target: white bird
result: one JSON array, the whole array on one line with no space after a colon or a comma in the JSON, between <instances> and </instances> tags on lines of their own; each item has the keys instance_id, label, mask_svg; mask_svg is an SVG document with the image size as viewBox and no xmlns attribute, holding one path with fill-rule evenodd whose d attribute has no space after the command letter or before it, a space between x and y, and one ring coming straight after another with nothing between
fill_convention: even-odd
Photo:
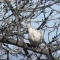
<instances>
[{"instance_id":1,"label":"white bird","mask_svg":"<svg viewBox=\"0 0 60 60\"><path fill-rule=\"evenodd\" d=\"M44 36L42 32L35 29L29 24L31 23L29 23L25 26L27 27L29 40L31 44L31 45L36 46L38 47L43 41L44 40Z\"/></svg>"}]
</instances>

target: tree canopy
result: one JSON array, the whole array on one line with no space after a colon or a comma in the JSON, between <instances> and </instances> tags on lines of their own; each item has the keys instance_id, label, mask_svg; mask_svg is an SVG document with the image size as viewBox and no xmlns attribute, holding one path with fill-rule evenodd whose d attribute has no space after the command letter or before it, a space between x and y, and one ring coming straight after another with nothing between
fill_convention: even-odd
<instances>
[{"instance_id":1,"label":"tree canopy","mask_svg":"<svg viewBox=\"0 0 60 60\"><path fill-rule=\"evenodd\" d=\"M20 55L19 57L21 58L21 54L24 58L24 59L22 58L23 60L27 59L25 60L35 60L33 59L38 60L42 59L51 60L59 60L60 58L60 52L59 54L60 48L60 1L58 0L11 0L13 1L6 0L2 0L4 1L0 1L0 44L3 49L3 51L4 49L6 53L5 53L7 56L7 60L11 59L10 58L9 54L13 56L13 54L16 58L19 54ZM44 40L46 43L47 44L41 43L40 46L38 48L32 47L32 46L29 41L28 34L26 27L26 21L27 21L31 24L33 28L39 31L43 32L44 36ZM1 55L0 58L2 55L1 53Z\"/></svg>"}]
</instances>

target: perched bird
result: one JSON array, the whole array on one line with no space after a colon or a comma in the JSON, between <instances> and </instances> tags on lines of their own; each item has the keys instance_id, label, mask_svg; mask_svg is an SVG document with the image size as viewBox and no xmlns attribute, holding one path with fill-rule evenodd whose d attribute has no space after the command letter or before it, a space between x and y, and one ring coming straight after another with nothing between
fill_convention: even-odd
<instances>
[{"instance_id":1,"label":"perched bird","mask_svg":"<svg viewBox=\"0 0 60 60\"><path fill-rule=\"evenodd\" d=\"M31 23L27 23L26 25L28 33L29 40L32 46L37 46L38 47L44 40L44 36L42 32L35 29L29 24Z\"/></svg>"}]
</instances>

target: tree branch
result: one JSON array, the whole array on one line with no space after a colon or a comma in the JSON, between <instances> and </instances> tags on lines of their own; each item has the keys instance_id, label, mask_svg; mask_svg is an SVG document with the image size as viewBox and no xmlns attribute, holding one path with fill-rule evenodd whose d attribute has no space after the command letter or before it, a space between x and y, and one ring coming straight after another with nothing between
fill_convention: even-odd
<instances>
[{"instance_id":1,"label":"tree branch","mask_svg":"<svg viewBox=\"0 0 60 60\"><path fill-rule=\"evenodd\" d=\"M0 37L0 42L5 43L11 44L14 45L21 47L26 49L31 50L38 53L43 54L44 54L50 58L49 51L48 49L38 48L37 49L33 47L28 46L27 43L21 42L23 41L18 41L18 44L16 45L16 40L10 39L6 40L2 40L3 36L1 39ZM49 48L51 49L51 53L52 52L59 50L60 50L60 47L58 46L57 47Z\"/></svg>"}]
</instances>

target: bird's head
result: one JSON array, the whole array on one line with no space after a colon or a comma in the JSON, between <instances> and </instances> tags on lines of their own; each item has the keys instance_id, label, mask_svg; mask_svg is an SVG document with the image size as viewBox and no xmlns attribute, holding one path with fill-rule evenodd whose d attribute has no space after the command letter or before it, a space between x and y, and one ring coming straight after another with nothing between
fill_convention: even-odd
<instances>
[{"instance_id":1,"label":"bird's head","mask_svg":"<svg viewBox=\"0 0 60 60\"><path fill-rule=\"evenodd\" d=\"M29 31L30 27L31 29L32 27L30 22L31 18L27 18L29 19L25 20L26 26L27 31Z\"/></svg>"},{"instance_id":2,"label":"bird's head","mask_svg":"<svg viewBox=\"0 0 60 60\"><path fill-rule=\"evenodd\" d=\"M26 24L27 33L28 32L29 32L30 29L32 29L32 27L30 23L28 24Z\"/></svg>"},{"instance_id":3,"label":"bird's head","mask_svg":"<svg viewBox=\"0 0 60 60\"><path fill-rule=\"evenodd\" d=\"M29 23L27 24L26 25L27 30L28 29L31 28L31 24Z\"/></svg>"}]
</instances>

